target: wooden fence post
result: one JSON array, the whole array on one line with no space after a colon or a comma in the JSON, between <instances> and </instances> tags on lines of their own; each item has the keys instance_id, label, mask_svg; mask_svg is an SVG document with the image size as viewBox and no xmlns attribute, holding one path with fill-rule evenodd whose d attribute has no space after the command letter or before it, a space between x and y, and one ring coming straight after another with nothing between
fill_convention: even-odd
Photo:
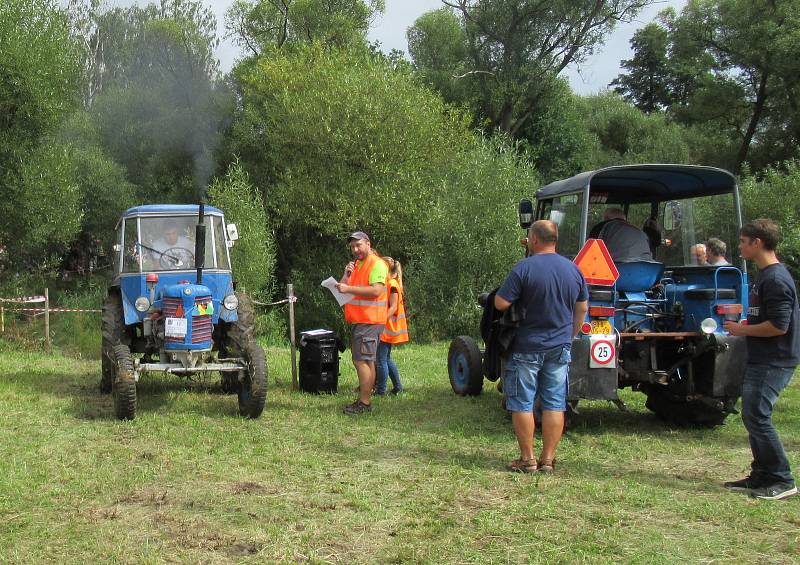
<instances>
[{"instance_id":1,"label":"wooden fence post","mask_svg":"<svg viewBox=\"0 0 800 565\"><path fill-rule=\"evenodd\" d=\"M297 373L296 352L295 328L294 307L294 297L293 284L287 284L287 291L289 318L290 343L291 347L292 379L292 389L297 391L298 387Z\"/></svg>"},{"instance_id":2,"label":"wooden fence post","mask_svg":"<svg viewBox=\"0 0 800 565\"><path fill-rule=\"evenodd\" d=\"M50 313L49 292L49 288L44 288L45 300L45 350L48 354L50 351Z\"/></svg>"}]
</instances>

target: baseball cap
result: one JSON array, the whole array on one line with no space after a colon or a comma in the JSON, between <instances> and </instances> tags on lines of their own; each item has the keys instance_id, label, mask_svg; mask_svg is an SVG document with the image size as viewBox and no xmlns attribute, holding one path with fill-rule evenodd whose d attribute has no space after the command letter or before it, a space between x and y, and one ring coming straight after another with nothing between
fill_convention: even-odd
<instances>
[{"instance_id":1,"label":"baseball cap","mask_svg":"<svg viewBox=\"0 0 800 565\"><path fill-rule=\"evenodd\" d=\"M365 240L369 241L370 239L368 235L365 232L361 231L357 231L352 233L351 233L348 238L348 242L354 240Z\"/></svg>"}]
</instances>

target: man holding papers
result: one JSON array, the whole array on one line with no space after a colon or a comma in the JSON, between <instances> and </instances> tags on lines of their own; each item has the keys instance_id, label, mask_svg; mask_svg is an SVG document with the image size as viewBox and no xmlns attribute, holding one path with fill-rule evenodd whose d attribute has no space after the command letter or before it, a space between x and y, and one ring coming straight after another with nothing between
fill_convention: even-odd
<instances>
[{"instance_id":1,"label":"man holding papers","mask_svg":"<svg viewBox=\"0 0 800 565\"><path fill-rule=\"evenodd\" d=\"M344 413L350 415L358 415L372 411L371 397L376 375L375 364L379 340L387 321L387 300L386 281L388 274L388 265L372 250L370 240L367 234L357 230L348 237L348 244L354 260L346 266L340 283L335 286L340 293L353 296L351 300L344 305L345 320L352 325L351 348L353 363L357 371L359 382L359 399L344 408Z\"/></svg>"}]
</instances>

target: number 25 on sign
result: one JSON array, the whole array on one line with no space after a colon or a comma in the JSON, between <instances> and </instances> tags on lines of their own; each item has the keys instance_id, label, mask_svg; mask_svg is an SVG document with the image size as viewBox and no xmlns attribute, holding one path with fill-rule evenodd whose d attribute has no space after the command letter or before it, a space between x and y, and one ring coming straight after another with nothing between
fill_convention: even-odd
<instances>
[{"instance_id":1,"label":"number 25 on sign","mask_svg":"<svg viewBox=\"0 0 800 565\"><path fill-rule=\"evenodd\" d=\"M590 368L612 368L616 367L616 352L615 337L612 335L592 335L590 338Z\"/></svg>"}]
</instances>

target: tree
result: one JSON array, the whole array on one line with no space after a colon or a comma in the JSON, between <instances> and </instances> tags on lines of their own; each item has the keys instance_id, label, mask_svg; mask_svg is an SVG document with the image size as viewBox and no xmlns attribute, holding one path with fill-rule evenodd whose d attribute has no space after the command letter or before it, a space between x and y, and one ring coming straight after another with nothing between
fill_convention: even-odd
<instances>
[{"instance_id":1,"label":"tree","mask_svg":"<svg viewBox=\"0 0 800 565\"><path fill-rule=\"evenodd\" d=\"M372 19L384 10L384 0L258 0L254 1L236 0L226 14L226 27L233 35L236 41L254 56L268 49L280 49L285 45L308 44L315 41L331 47L344 47L352 44L363 45Z\"/></svg>"},{"instance_id":2,"label":"tree","mask_svg":"<svg viewBox=\"0 0 800 565\"><path fill-rule=\"evenodd\" d=\"M465 56L461 63L453 66L453 74L467 83L471 96L470 102L489 123L490 127L517 136L520 130L539 110L541 97L549 88L553 88L556 77L571 63L579 63L600 44L618 21L627 21L653 0L576 0L549 2L538 0L443 0L458 16L466 39ZM415 64L425 75L430 53L448 52L447 47L439 49L443 40L452 45L452 33L440 37L430 32L431 21L423 19L409 31L409 37L414 37L416 46L412 52Z\"/></svg>"},{"instance_id":3,"label":"tree","mask_svg":"<svg viewBox=\"0 0 800 565\"><path fill-rule=\"evenodd\" d=\"M800 4L799 0L779 0L763 3L755 3L748 0L692 0L678 17L667 21L678 55L689 53L692 61L708 60L708 72L701 73L688 92L686 107L675 115L687 124L715 119L738 140L738 149L731 167L738 173L748 158L752 145L769 137L764 128L771 121L787 122L778 118L775 109L794 100L791 94L796 68L792 69L792 76L787 76L787 67L784 62L800 58L800 43L787 38L796 38Z\"/></svg>"},{"instance_id":4,"label":"tree","mask_svg":"<svg viewBox=\"0 0 800 565\"><path fill-rule=\"evenodd\" d=\"M0 3L0 106L0 202L0 245L6 247L13 267L23 268L46 263L52 251L65 243L76 232L80 222L80 212L77 206L78 191L71 174L67 148L53 142L52 135L63 120L77 107L80 84L79 47L71 38L68 19L53 0L10 0Z\"/></svg>"},{"instance_id":5,"label":"tree","mask_svg":"<svg viewBox=\"0 0 800 565\"><path fill-rule=\"evenodd\" d=\"M671 105L670 86L671 71L667 56L668 38L667 30L654 22L636 31L630 42L635 56L631 59L623 61L621 65L627 72L620 75L610 83L614 90L641 110L648 113L665 109Z\"/></svg>"},{"instance_id":6,"label":"tree","mask_svg":"<svg viewBox=\"0 0 800 565\"><path fill-rule=\"evenodd\" d=\"M404 262L409 274L408 303L420 304L414 332L441 337L477 324L478 310L472 306L478 292L495 286L518 255L514 217L515 201L537 183L536 176L504 143L475 138L466 115L447 106L438 95L418 83L410 73L363 49L339 50L316 44L253 58L241 63L234 71L241 102L231 132L230 147L261 192L276 237L279 278L292 282L304 303L298 325L341 328L341 310L318 283L329 275L338 276L349 257L345 236L356 228L370 232L375 248ZM492 258L486 259L485 246L493 246Z\"/></svg>"}]
</instances>

